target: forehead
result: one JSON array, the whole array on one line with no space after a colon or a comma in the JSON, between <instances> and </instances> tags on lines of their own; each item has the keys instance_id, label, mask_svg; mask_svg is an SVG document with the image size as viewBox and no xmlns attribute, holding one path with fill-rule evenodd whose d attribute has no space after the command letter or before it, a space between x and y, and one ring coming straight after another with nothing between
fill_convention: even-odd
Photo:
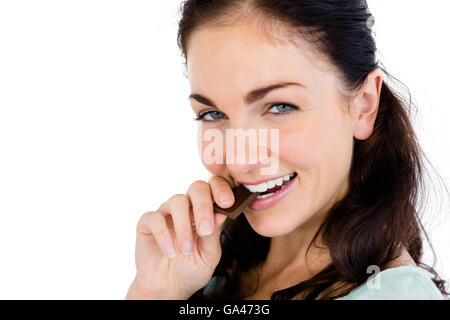
<instances>
[{"instance_id":1,"label":"forehead","mask_svg":"<svg viewBox=\"0 0 450 320\"><path fill-rule=\"evenodd\" d=\"M300 81L306 86L312 87L318 81L324 82L324 76L331 71L330 66L325 59L304 40L298 37L295 43L288 41L272 41L253 24L239 24L241 25L221 27L206 26L196 30L191 34L186 51L188 75L192 91L206 91L214 93L219 90L229 90L230 92L243 91L279 81Z\"/></svg>"}]
</instances>

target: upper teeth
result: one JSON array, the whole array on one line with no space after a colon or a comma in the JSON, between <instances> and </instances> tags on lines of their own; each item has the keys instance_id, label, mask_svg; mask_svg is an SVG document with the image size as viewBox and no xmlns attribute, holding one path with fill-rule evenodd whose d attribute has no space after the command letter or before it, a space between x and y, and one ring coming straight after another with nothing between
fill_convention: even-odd
<instances>
[{"instance_id":1,"label":"upper teeth","mask_svg":"<svg viewBox=\"0 0 450 320\"><path fill-rule=\"evenodd\" d=\"M279 178L271 180L255 185L248 185L244 184L245 187L252 192L264 192L272 188L276 186L274 185L280 186L282 185L284 181L288 181L290 178L294 176L294 173L291 173Z\"/></svg>"}]
</instances>

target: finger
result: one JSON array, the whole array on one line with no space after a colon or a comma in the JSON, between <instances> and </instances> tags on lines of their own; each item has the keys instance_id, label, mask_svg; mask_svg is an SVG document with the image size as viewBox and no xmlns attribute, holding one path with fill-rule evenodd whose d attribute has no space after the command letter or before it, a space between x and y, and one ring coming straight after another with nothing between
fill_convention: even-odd
<instances>
[{"instance_id":1,"label":"finger","mask_svg":"<svg viewBox=\"0 0 450 320\"><path fill-rule=\"evenodd\" d=\"M178 251L183 253L187 255L192 253L193 247L193 236L191 223L191 204L189 199L187 195L181 194L176 194L170 198L167 204L164 208L171 215L175 232Z\"/></svg>"},{"instance_id":2,"label":"finger","mask_svg":"<svg viewBox=\"0 0 450 320\"><path fill-rule=\"evenodd\" d=\"M157 211L158 212L148 212L141 216L138 223L137 228L137 234L144 236L153 236L158 244L160 249L164 253L170 258L176 257L176 250L173 239L168 228L165 216L161 212Z\"/></svg>"},{"instance_id":3,"label":"finger","mask_svg":"<svg viewBox=\"0 0 450 320\"><path fill-rule=\"evenodd\" d=\"M212 235L205 237L201 237L198 242L198 251L201 256L202 260L206 262L215 261L217 262L220 257L221 247L220 240L221 230L220 230L223 223L226 219L228 217L220 213L215 213L215 229Z\"/></svg>"},{"instance_id":4,"label":"finger","mask_svg":"<svg viewBox=\"0 0 450 320\"><path fill-rule=\"evenodd\" d=\"M227 181L223 177L217 176L213 176L209 181L211 188L214 200L221 208L228 208L232 206L235 200L231 187Z\"/></svg>"},{"instance_id":5,"label":"finger","mask_svg":"<svg viewBox=\"0 0 450 320\"><path fill-rule=\"evenodd\" d=\"M221 227L225 220L226 220L227 216L221 213L215 213L215 223L217 230L216 228L215 232Z\"/></svg>"},{"instance_id":6,"label":"finger","mask_svg":"<svg viewBox=\"0 0 450 320\"><path fill-rule=\"evenodd\" d=\"M189 197L193 210L194 219L197 231L200 236L206 236L212 234L214 230L215 226L213 206L213 202L211 192L210 184L202 180L198 180L191 184L187 192L187 196Z\"/></svg>"}]
</instances>

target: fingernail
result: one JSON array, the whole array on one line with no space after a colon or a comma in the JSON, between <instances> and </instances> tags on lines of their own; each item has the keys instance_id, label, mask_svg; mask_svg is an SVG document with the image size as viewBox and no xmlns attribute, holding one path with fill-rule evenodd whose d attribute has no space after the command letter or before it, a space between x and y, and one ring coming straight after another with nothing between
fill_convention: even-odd
<instances>
[{"instance_id":1,"label":"fingernail","mask_svg":"<svg viewBox=\"0 0 450 320\"><path fill-rule=\"evenodd\" d=\"M219 198L221 203L225 205L227 205L231 203L232 201L232 199L230 195L228 194L222 194Z\"/></svg>"},{"instance_id":2,"label":"fingernail","mask_svg":"<svg viewBox=\"0 0 450 320\"><path fill-rule=\"evenodd\" d=\"M176 251L173 245L168 245L166 248L166 252L169 258L172 258L176 256Z\"/></svg>"},{"instance_id":3,"label":"fingernail","mask_svg":"<svg viewBox=\"0 0 450 320\"><path fill-rule=\"evenodd\" d=\"M208 235L212 233L212 227L211 223L207 220L203 220L200 224L200 234L203 235Z\"/></svg>"},{"instance_id":4,"label":"fingernail","mask_svg":"<svg viewBox=\"0 0 450 320\"><path fill-rule=\"evenodd\" d=\"M187 255L191 254L192 250L192 243L193 242L185 240L187 241L183 241L182 246L182 250L183 254Z\"/></svg>"}]
</instances>

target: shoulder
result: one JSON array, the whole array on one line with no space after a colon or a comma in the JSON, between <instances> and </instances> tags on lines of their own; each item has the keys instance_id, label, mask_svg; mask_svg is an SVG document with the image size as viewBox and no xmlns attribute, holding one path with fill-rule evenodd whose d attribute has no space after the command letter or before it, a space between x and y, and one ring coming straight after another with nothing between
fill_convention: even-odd
<instances>
[{"instance_id":1,"label":"shoulder","mask_svg":"<svg viewBox=\"0 0 450 320\"><path fill-rule=\"evenodd\" d=\"M336 300L443 300L445 299L432 280L433 274L422 268L410 264L402 266L387 269L369 278L367 282L353 290L347 295Z\"/></svg>"}]
</instances>

